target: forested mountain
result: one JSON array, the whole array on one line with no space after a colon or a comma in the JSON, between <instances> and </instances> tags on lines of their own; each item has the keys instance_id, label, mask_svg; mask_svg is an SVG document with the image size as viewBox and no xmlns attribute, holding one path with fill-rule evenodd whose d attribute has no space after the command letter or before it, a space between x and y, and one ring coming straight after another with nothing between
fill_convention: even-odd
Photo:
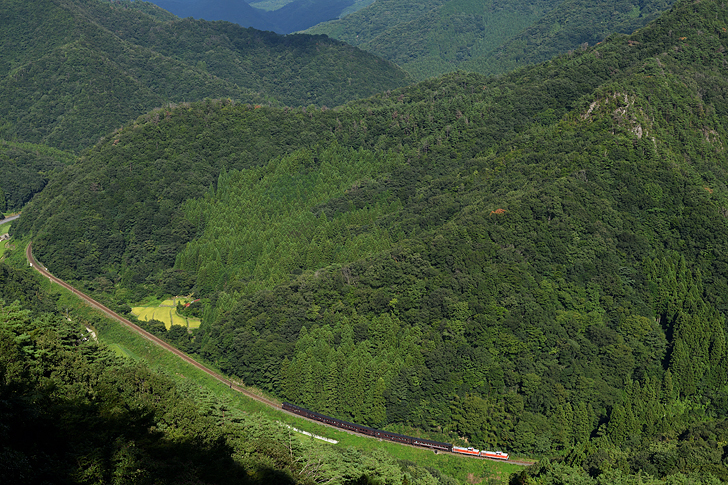
<instances>
[{"instance_id":1,"label":"forested mountain","mask_svg":"<svg viewBox=\"0 0 728 485\"><path fill-rule=\"evenodd\" d=\"M98 138L131 119L162 105L211 98L230 98L238 101L262 104L305 105L334 105L407 83L406 75L390 63L336 41L303 35L285 37L243 28L230 23L187 20L163 21L123 2L111 4L94 0L43 0L31 3L14 0L1 0L0 10L0 138L40 143L68 150L77 150L95 143Z\"/></svg>"},{"instance_id":2,"label":"forested mountain","mask_svg":"<svg viewBox=\"0 0 728 485\"><path fill-rule=\"evenodd\" d=\"M402 0L379 0L370 6L342 19L312 27L307 32L329 35L395 62L417 79L421 79L461 69L487 74L501 73L523 65L541 62L584 45L595 45L613 32L630 33L653 20L670 6L675 0L646 0L635 3L631 1L555 0L520 1L502 0L430 0L415 3Z\"/></svg>"},{"instance_id":3,"label":"forested mountain","mask_svg":"<svg viewBox=\"0 0 728 485\"><path fill-rule=\"evenodd\" d=\"M396 459L380 451L370 452L318 443L313 440L291 439L290 430L266 416L242 412L231 399L194 384L149 368L145 363L119 357L110 348L91 339L83 325L101 325L100 321L81 320L74 314L71 322L58 310L55 298L45 292L28 269L19 270L0 263L0 432L0 477L4 483L16 485L100 483L153 484L306 484L317 483L355 484L375 482L455 485L454 479Z\"/></svg>"},{"instance_id":4,"label":"forested mountain","mask_svg":"<svg viewBox=\"0 0 728 485\"><path fill-rule=\"evenodd\" d=\"M178 336L175 343L233 375L298 404L342 418L396 430L412 426L446 440L542 456L561 455L561 462L529 471L518 480L558 484L557 477L572 476L575 483L638 483L646 472L654 483L714 483L727 480L725 419L728 415L728 357L726 315L728 308L728 190L725 180L728 102L728 11L720 0L680 1L666 14L632 35L612 34L601 44L495 78L459 72L332 109L253 107L225 101L209 101L148 113L94 146L35 197L12 230L18 237L32 237L37 257L57 276L80 280L120 305L151 293L196 293L203 322L198 333Z\"/></svg>"},{"instance_id":5,"label":"forested mountain","mask_svg":"<svg viewBox=\"0 0 728 485\"><path fill-rule=\"evenodd\" d=\"M312 104L334 106L384 90L409 84L410 80L400 69L388 62L346 45L321 36L299 35L282 36L250 29L242 29L236 25L225 22L203 22L186 19L160 28L142 16L135 16L131 10L125 10L132 17L128 23L120 26L102 10L96 10L93 19L126 40L196 66L215 76L240 86L252 87L286 105L297 106ZM129 3L122 3L122 7L130 7Z\"/></svg>"},{"instance_id":6,"label":"forested mountain","mask_svg":"<svg viewBox=\"0 0 728 485\"><path fill-rule=\"evenodd\" d=\"M675 0L650 0L634 2L622 0L618 1L564 0L537 21L524 30L483 55L473 55L459 67L464 69L489 74L505 72L524 65L545 61L570 50L596 45L614 32L629 34L654 20L673 4ZM377 52L378 48L370 51Z\"/></svg>"},{"instance_id":7,"label":"forested mountain","mask_svg":"<svg viewBox=\"0 0 728 485\"><path fill-rule=\"evenodd\" d=\"M215 20L223 20L236 23L244 27L252 27L259 30L268 30L283 34L304 30L317 24L338 18L344 14L354 11L361 6L362 2L353 0L298 0L278 2L266 2L276 4L274 8L256 8L244 0L153 0L153 3L180 17L192 17L196 19Z\"/></svg>"}]
</instances>

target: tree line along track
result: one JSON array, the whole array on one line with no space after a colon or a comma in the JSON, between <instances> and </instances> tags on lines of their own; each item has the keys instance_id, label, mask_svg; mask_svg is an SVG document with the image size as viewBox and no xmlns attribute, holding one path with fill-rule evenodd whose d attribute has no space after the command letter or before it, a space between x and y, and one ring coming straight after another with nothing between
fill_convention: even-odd
<instances>
[{"instance_id":1,"label":"tree line along track","mask_svg":"<svg viewBox=\"0 0 728 485\"><path fill-rule=\"evenodd\" d=\"M26 248L26 257L31 266L43 276L49 278L49 280L67 289L90 306L100 311L110 318L120 323L134 332L193 366L232 389L250 398L284 413L321 425L352 434L359 434L304 417L282 409L280 405L233 383L229 379L199 363L188 355L133 323L129 320L119 315L104 305L78 290L64 281L54 276L38 263L32 253L32 242L29 242ZM509 460L505 463L528 466L533 463L513 461ZM400 443L396 443L406 446L414 446ZM464 456L455 453L451 453L460 456Z\"/></svg>"}]
</instances>

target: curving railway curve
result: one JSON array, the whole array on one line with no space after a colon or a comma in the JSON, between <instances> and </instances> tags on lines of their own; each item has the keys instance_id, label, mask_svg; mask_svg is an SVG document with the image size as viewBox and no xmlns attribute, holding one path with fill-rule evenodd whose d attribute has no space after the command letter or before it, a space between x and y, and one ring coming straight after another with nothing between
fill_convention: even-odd
<instances>
[{"instance_id":1,"label":"curving railway curve","mask_svg":"<svg viewBox=\"0 0 728 485\"><path fill-rule=\"evenodd\" d=\"M280 406L276 403L236 385L221 375L199 363L183 352L131 322L127 319L120 316L104 305L79 291L64 281L54 276L36 261L32 253L32 242L30 242L26 249L26 257L33 268L51 281L64 287L83 300L89 305L101 311L109 317L119 322L133 331L166 350L176 355L183 360L201 370L210 376L226 385L250 398L280 410Z\"/></svg>"},{"instance_id":2,"label":"curving railway curve","mask_svg":"<svg viewBox=\"0 0 728 485\"><path fill-rule=\"evenodd\" d=\"M199 363L188 355L133 323L129 320L119 315L104 305L76 289L71 285L49 273L46 268L39 264L32 254L32 242L29 242L26 248L26 257L31 266L43 276L49 278L49 280L65 288L84 301L90 306L99 310L112 319L118 322L162 348L174 354L184 361L204 372L211 377L226 385L232 389L243 394L248 397L285 413L336 429L341 429L323 422L314 420L285 409L278 404L233 383L229 379ZM533 463L508 460L509 464L528 466ZM367 435L351 431L347 431L353 434ZM400 443L405 446L414 446L409 444Z\"/></svg>"}]
</instances>

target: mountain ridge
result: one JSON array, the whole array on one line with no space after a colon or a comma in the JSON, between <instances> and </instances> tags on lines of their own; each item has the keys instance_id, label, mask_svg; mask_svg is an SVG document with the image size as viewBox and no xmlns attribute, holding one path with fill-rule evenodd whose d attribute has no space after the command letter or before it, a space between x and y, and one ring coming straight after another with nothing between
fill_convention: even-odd
<instances>
[{"instance_id":1,"label":"mountain ridge","mask_svg":"<svg viewBox=\"0 0 728 485\"><path fill-rule=\"evenodd\" d=\"M209 98L230 98L255 104L334 105L408 82L407 76L392 64L333 40L302 35L284 38L275 34L245 29L229 23L214 23L190 20L160 21L122 2L113 4L92 0L69 2L47 0L30 5L12 0L3 0L2 42L5 47L0 55L0 68L4 67L5 75L0 78L0 135L6 139L45 143L62 149L79 150L96 142L100 136L147 111L166 104ZM50 34L34 35L38 30L47 28ZM49 21L62 28L48 28Z\"/></svg>"},{"instance_id":2,"label":"mountain ridge","mask_svg":"<svg viewBox=\"0 0 728 485\"><path fill-rule=\"evenodd\" d=\"M190 17L212 21L217 20L222 20L236 23L244 27L251 27L261 30L273 31L280 34L288 34L306 29L323 22L338 18L344 14L356 10L360 2L353 0L291 0L278 8L271 10L258 9L241 0L153 0L154 4L180 17Z\"/></svg>"},{"instance_id":3,"label":"mountain ridge","mask_svg":"<svg viewBox=\"0 0 728 485\"><path fill-rule=\"evenodd\" d=\"M674 2L668 0L642 1L637 7L627 0L616 2L588 2L580 0L547 0L536 2L514 2L459 0L438 1L427 2L428 8L409 17L399 13L409 9L407 3L400 0L388 0L375 3L345 18L310 28L307 32L325 34L345 41L396 62L418 80L460 69L487 74L499 74L527 64L545 61L555 56L580 47L585 43L595 45L613 32L629 33L653 20Z\"/></svg>"}]
</instances>

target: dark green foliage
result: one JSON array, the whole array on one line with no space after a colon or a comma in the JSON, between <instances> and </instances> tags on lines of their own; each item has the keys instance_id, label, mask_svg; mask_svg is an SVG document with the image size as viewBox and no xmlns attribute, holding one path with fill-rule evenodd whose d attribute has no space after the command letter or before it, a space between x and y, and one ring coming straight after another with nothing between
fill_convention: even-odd
<instances>
[{"instance_id":1,"label":"dark green foliage","mask_svg":"<svg viewBox=\"0 0 728 485\"><path fill-rule=\"evenodd\" d=\"M163 9L152 3L141 0L101 0L103 1L107 1L117 6L131 7L144 13L160 21L172 21L177 19L177 16Z\"/></svg>"},{"instance_id":2,"label":"dark green foliage","mask_svg":"<svg viewBox=\"0 0 728 485\"><path fill-rule=\"evenodd\" d=\"M725 413L725 324L717 309L725 308L722 240L727 229L723 212L725 197L719 175L725 155L704 133L722 133L719 120L704 114L723 109L714 94L711 107L697 105L683 80L698 79L701 85L725 85L711 68L723 27L682 26L691 8L684 4L671 22L658 23L632 39L616 36L602 49L504 78L497 87L481 82L478 94L464 94L459 125L445 125L440 107L429 99L435 134L426 149L422 134L407 167L320 206L334 220L356 207L358 198L379 194L384 183L402 204L402 210L381 218L379 224L402 231L392 251L300 276L288 284L243 299L237 306L221 299L201 330L202 354L236 375L321 411L377 425L387 422L402 422L434 431L438 426L483 445L539 454L567 448L603 432L611 444L637 445L636 437L677 433L704 414L700 398L711 401L710 413ZM705 56L649 58L648 52L663 53L676 24L687 37L712 29ZM585 99L577 100L591 78L611 65L626 72ZM681 282L672 308L691 308L683 317L653 296L653 285L669 292L668 280ZM680 273L653 257L679 249L696 269ZM539 114L558 107L538 104L543 91L571 112L551 126ZM396 120L408 116L433 82L402 92L412 105L397 106ZM460 91L440 80L438 93L474 90L477 78L458 76ZM488 129L519 131L488 149ZM507 96L536 79L544 84L512 103ZM499 105L488 105L481 97L484 86L501 94ZM708 127L691 133L687 123L671 123L676 114ZM482 106L500 111L501 126L478 122L493 115ZM704 3L701 18L711 19L718 7ZM356 104L376 111L385 98ZM528 118L508 118L503 105ZM548 68L559 65L561 75L547 76ZM354 402L348 393L364 392L365 398ZM377 330L386 319L389 337ZM275 376L276 363L283 359L280 378ZM701 279L709 273L711 290ZM695 169L683 163L689 156Z\"/></svg>"},{"instance_id":3,"label":"dark green foliage","mask_svg":"<svg viewBox=\"0 0 728 485\"><path fill-rule=\"evenodd\" d=\"M186 19L161 24L127 9L130 4L122 2L113 11L113 15L102 5L89 5L87 12L96 21L128 42L148 48L165 56L177 59L206 73L238 86L247 88L282 104L292 106L306 106L310 104L333 106L407 84L409 80L405 73L391 63L337 41L322 36L298 35L283 36L268 32L245 28L226 22L209 22ZM184 99L188 101L201 98L177 96L174 100ZM208 97L219 96L211 93Z\"/></svg>"},{"instance_id":4,"label":"dark green foliage","mask_svg":"<svg viewBox=\"0 0 728 485\"><path fill-rule=\"evenodd\" d=\"M2 0L0 23L0 100L0 137L42 143L68 150L78 150L93 144L103 135L145 112L168 103L215 98L226 98L263 104L307 105L312 103L332 106L385 89L401 86L407 81L406 75L392 64L339 42L324 38L299 35L285 38L269 32L261 32L222 22L213 23L188 19L163 22L138 10L95 0L68 2L53 0L29 3L12 0Z\"/></svg>"},{"instance_id":5,"label":"dark green foliage","mask_svg":"<svg viewBox=\"0 0 728 485\"><path fill-rule=\"evenodd\" d=\"M3 479L9 483L78 483L119 481L125 483L178 483L192 478L210 483L246 483L250 481L244 468L232 460L233 447L226 442L224 429L216 429L213 421L200 415L194 402L176 389L170 379L139 365L123 362L91 340L82 325L70 323L55 313L32 314L17 302L7 305L0 299L0 420L0 467ZM35 280L31 274L11 269L8 284L29 286L26 282ZM0 264L0 271L9 272L7 266ZM31 288L25 288L26 294L33 295ZM56 311L52 304L45 310ZM39 292L36 286L34 298Z\"/></svg>"},{"instance_id":6,"label":"dark green foliage","mask_svg":"<svg viewBox=\"0 0 728 485\"><path fill-rule=\"evenodd\" d=\"M5 301L19 301L25 309L32 310L36 312L47 312L55 309L54 299L42 292L38 283L27 271L17 269L0 262L0 300Z\"/></svg>"}]
</instances>

